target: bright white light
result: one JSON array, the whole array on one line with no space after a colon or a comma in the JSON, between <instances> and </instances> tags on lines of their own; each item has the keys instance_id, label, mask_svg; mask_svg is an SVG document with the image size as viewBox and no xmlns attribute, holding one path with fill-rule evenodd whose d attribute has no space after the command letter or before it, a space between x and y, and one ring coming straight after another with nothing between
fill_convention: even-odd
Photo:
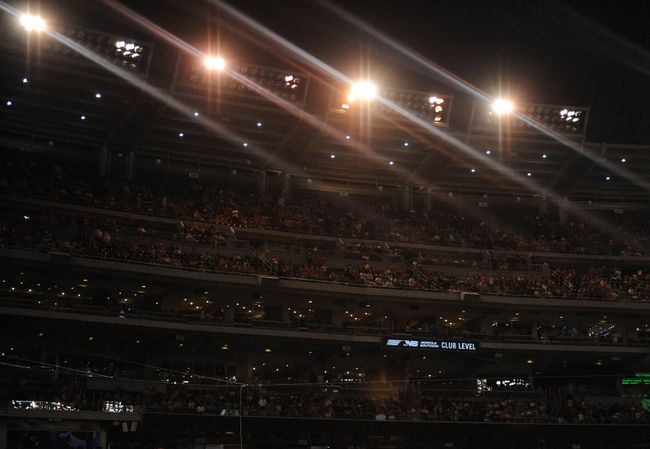
<instances>
[{"instance_id":1,"label":"bright white light","mask_svg":"<svg viewBox=\"0 0 650 449\"><path fill-rule=\"evenodd\" d=\"M81 115L80 118L82 121L85 120L86 120L86 116L85 115Z\"/></svg>"},{"instance_id":2,"label":"bright white light","mask_svg":"<svg viewBox=\"0 0 650 449\"><path fill-rule=\"evenodd\" d=\"M29 82L28 78L24 77L22 80L23 85L24 84L27 84Z\"/></svg>"},{"instance_id":3,"label":"bright white light","mask_svg":"<svg viewBox=\"0 0 650 449\"><path fill-rule=\"evenodd\" d=\"M531 172L527 172L527 176L530 177L532 176L532 173Z\"/></svg>"},{"instance_id":4,"label":"bright white light","mask_svg":"<svg viewBox=\"0 0 650 449\"><path fill-rule=\"evenodd\" d=\"M248 147L248 143L246 142L245 142L241 145L244 147Z\"/></svg>"},{"instance_id":5,"label":"bright white light","mask_svg":"<svg viewBox=\"0 0 650 449\"><path fill-rule=\"evenodd\" d=\"M285 81L286 82L290 82L294 79L293 75L288 75L284 77Z\"/></svg>"},{"instance_id":6,"label":"bright white light","mask_svg":"<svg viewBox=\"0 0 650 449\"><path fill-rule=\"evenodd\" d=\"M256 126L258 127L262 127L263 123L262 125L262 122L257 122Z\"/></svg>"},{"instance_id":7,"label":"bright white light","mask_svg":"<svg viewBox=\"0 0 650 449\"><path fill-rule=\"evenodd\" d=\"M473 168L469 171L472 173L475 173L476 171L477 170Z\"/></svg>"},{"instance_id":8,"label":"bright white light","mask_svg":"<svg viewBox=\"0 0 650 449\"><path fill-rule=\"evenodd\" d=\"M626 158L621 158L621 163L626 163Z\"/></svg>"},{"instance_id":9,"label":"bright white light","mask_svg":"<svg viewBox=\"0 0 650 449\"><path fill-rule=\"evenodd\" d=\"M200 115L198 111L195 111L193 115L196 117L198 117Z\"/></svg>"},{"instance_id":10,"label":"bright white light","mask_svg":"<svg viewBox=\"0 0 650 449\"><path fill-rule=\"evenodd\" d=\"M203 62L205 67L209 70L217 70L219 71L224 69L226 64L224 59L221 57L206 56Z\"/></svg>"},{"instance_id":11,"label":"bright white light","mask_svg":"<svg viewBox=\"0 0 650 449\"><path fill-rule=\"evenodd\" d=\"M11 100L7 100L6 102L6 106L9 107L11 107L13 103L12 102Z\"/></svg>"},{"instance_id":12,"label":"bright white light","mask_svg":"<svg viewBox=\"0 0 650 449\"><path fill-rule=\"evenodd\" d=\"M408 147L409 146L409 142L404 142L403 145L404 147Z\"/></svg>"},{"instance_id":13,"label":"bright white light","mask_svg":"<svg viewBox=\"0 0 650 449\"><path fill-rule=\"evenodd\" d=\"M377 95L377 87L374 83L367 81L364 81L353 84L351 87L348 96L348 101L353 102L359 99L365 100L369 100L373 98Z\"/></svg>"},{"instance_id":14,"label":"bright white light","mask_svg":"<svg viewBox=\"0 0 650 449\"><path fill-rule=\"evenodd\" d=\"M182 138L184 137L184 133L183 132L179 132L178 135L181 139Z\"/></svg>"},{"instance_id":15,"label":"bright white light","mask_svg":"<svg viewBox=\"0 0 650 449\"><path fill-rule=\"evenodd\" d=\"M610 176L606 176L605 179L606 181L610 181L611 179L611 177Z\"/></svg>"},{"instance_id":16,"label":"bright white light","mask_svg":"<svg viewBox=\"0 0 650 449\"><path fill-rule=\"evenodd\" d=\"M394 161L389 161L389 165L392 166L394 165Z\"/></svg>"},{"instance_id":17,"label":"bright white light","mask_svg":"<svg viewBox=\"0 0 650 449\"><path fill-rule=\"evenodd\" d=\"M98 92L95 94L95 98L97 99L101 99L102 98L102 94Z\"/></svg>"},{"instance_id":18,"label":"bright white light","mask_svg":"<svg viewBox=\"0 0 650 449\"><path fill-rule=\"evenodd\" d=\"M335 154L331 154L330 157L331 159L335 159L336 157L336 155Z\"/></svg>"},{"instance_id":19,"label":"bright white light","mask_svg":"<svg viewBox=\"0 0 650 449\"><path fill-rule=\"evenodd\" d=\"M350 140L351 138L351 136L350 135L346 135L345 138L346 140Z\"/></svg>"},{"instance_id":20,"label":"bright white light","mask_svg":"<svg viewBox=\"0 0 650 449\"><path fill-rule=\"evenodd\" d=\"M503 114L507 114L513 111L515 105L511 101L504 99L497 99L492 105L492 109L495 113L500 115Z\"/></svg>"},{"instance_id":21,"label":"bright white light","mask_svg":"<svg viewBox=\"0 0 650 449\"><path fill-rule=\"evenodd\" d=\"M492 154L491 153L491 149L490 151L489 149L484 152L488 155Z\"/></svg>"},{"instance_id":22,"label":"bright white light","mask_svg":"<svg viewBox=\"0 0 650 449\"><path fill-rule=\"evenodd\" d=\"M28 31L41 31L45 30L46 26L45 20L38 16L34 16L29 14L23 14L20 19L21 25Z\"/></svg>"},{"instance_id":23,"label":"bright white light","mask_svg":"<svg viewBox=\"0 0 650 449\"><path fill-rule=\"evenodd\" d=\"M547 154L543 154L542 157L544 159L548 158L547 157Z\"/></svg>"}]
</instances>

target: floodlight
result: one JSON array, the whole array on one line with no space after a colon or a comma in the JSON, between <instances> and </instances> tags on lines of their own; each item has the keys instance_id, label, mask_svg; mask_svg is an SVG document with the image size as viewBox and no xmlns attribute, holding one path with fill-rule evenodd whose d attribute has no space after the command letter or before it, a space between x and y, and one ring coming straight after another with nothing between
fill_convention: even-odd
<instances>
[{"instance_id":1,"label":"floodlight","mask_svg":"<svg viewBox=\"0 0 650 449\"><path fill-rule=\"evenodd\" d=\"M359 99L366 100L370 100L377 95L377 87L374 83L367 81L362 81L352 85L349 93L347 97L348 101L353 102Z\"/></svg>"},{"instance_id":2,"label":"floodlight","mask_svg":"<svg viewBox=\"0 0 650 449\"><path fill-rule=\"evenodd\" d=\"M129 41L121 39L113 41L113 48L109 51L117 57L117 62L132 68L136 68L140 59L141 59L144 49L142 45L134 41ZM102 41L104 39L98 38L98 41Z\"/></svg>"},{"instance_id":3,"label":"floodlight","mask_svg":"<svg viewBox=\"0 0 650 449\"><path fill-rule=\"evenodd\" d=\"M507 114L513 111L514 107L513 103L511 101L504 99L498 99L493 102L492 106L492 110L498 115Z\"/></svg>"},{"instance_id":4,"label":"floodlight","mask_svg":"<svg viewBox=\"0 0 650 449\"><path fill-rule=\"evenodd\" d=\"M295 72L289 73L285 71L256 65L240 63L235 61L224 61L220 67L214 67L218 69L227 69L239 76L223 78L220 82L219 89L234 95L243 96L258 95L256 85L278 97L294 102L303 103L306 97L308 82L306 75ZM188 76L189 81L199 83L210 83L215 81L210 69L221 58L215 57L208 57L190 68ZM246 79L249 83L243 80L237 80L241 77Z\"/></svg>"},{"instance_id":5,"label":"floodlight","mask_svg":"<svg viewBox=\"0 0 650 449\"><path fill-rule=\"evenodd\" d=\"M30 14L23 14L20 18L20 22L23 27L28 31L41 31L45 30L46 26L44 19L39 16L35 16Z\"/></svg>"},{"instance_id":6,"label":"floodlight","mask_svg":"<svg viewBox=\"0 0 650 449\"><path fill-rule=\"evenodd\" d=\"M222 57L206 56L204 59L203 63L206 69L211 70L215 70L220 71L224 69L226 64L224 59Z\"/></svg>"}]
</instances>

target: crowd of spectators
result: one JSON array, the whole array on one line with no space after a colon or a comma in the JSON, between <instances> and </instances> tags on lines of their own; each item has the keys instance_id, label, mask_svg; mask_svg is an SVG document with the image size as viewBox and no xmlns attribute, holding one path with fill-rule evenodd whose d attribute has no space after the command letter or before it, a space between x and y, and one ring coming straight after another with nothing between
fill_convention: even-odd
<instances>
[{"instance_id":1,"label":"crowd of spectators","mask_svg":"<svg viewBox=\"0 0 650 449\"><path fill-rule=\"evenodd\" d=\"M217 247L207 251L188 251L172 241L161 241L144 240L121 232L116 222L106 221L98 225L85 218L79 219L43 214L38 216L6 216L0 223L0 245L12 247L64 252L80 255L131 262L146 263L214 272L255 273L374 287L447 291L474 291L484 295L524 296L546 298L620 300L645 300L650 298L650 278L642 269L625 275L620 271L595 271L579 274L573 269L553 269L544 273L452 274L441 271L429 271L416 264L412 266L400 265L375 269L371 263L349 264L344 269L335 269L322 264L301 264L279 258L262 259L251 254L226 256L219 253Z\"/></svg>"},{"instance_id":2,"label":"crowd of spectators","mask_svg":"<svg viewBox=\"0 0 650 449\"><path fill-rule=\"evenodd\" d=\"M641 243L632 248L617 236L612 236L576 219L570 219L562 225L558 219L531 213L508 213L504 211L487 216L476 217L442 206L420 212L404 211L395 199L370 204L366 201L359 203L352 199L331 198L324 194L297 194L290 199L281 196L261 195L243 190L179 180L162 183L153 179L143 183L100 180L85 180L80 176L59 166L40 166L35 163L4 161L4 174L0 181L0 192L15 195L77 204L149 215L238 227L291 231L304 234L327 235L386 241L413 242L476 248L498 248L531 251L626 255L646 253L645 245ZM645 223L640 222L625 223L626 229L639 233L644 230Z\"/></svg>"},{"instance_id":3,"label":"crowd of spectators","mask_svg":"<svg viewBox=\"0 0 650 449\"><path fill-rule=\"evenodd\" d=\"M567 394L557 397L529 396L504 398L488 397L469 393L463 398L454 393L451 397L440 392L434 395L405 392L398 394L378 393L372 390L345 390L335 386L278 388L267 386L249 386L241 389L237 386L206 387L169 385L147 391L101 390L85 389L82 382L73 382L64 387L23 385L5 386L0 397L5 407L29 407L35 404L56 404L60 409L75 410L109 410L115 412L140 411L197 414L218 414L224 416L260 416L304 418L387 420L520 423L589 424L649 424L650 412L642 408L639 401L601 402L587 401L579 395Z\"/></svg>"}]
</instances>

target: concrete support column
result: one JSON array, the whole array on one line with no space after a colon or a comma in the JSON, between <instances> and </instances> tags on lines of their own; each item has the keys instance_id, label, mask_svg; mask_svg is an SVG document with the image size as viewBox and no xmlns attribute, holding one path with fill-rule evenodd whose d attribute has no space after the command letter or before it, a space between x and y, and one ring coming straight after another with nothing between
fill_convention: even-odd
<instances>
[{"instance_id":1,"label":"concrete support column","mask_svg":"<svg viewBox=\"0 0 650 449\"><path fill-rule=\"evenodd\" d=\"M224 322L227 323L233 323L235 318L235 306L234 302L227 307L225 309L224 318Z\"/></svg>"},{"instance_id":2,"label":"concrete support column","mask_svg":"<svg viewBox=\"0 0 650 449\"><path fill-rule=\"evenodd\" d=\"M281 316L281 320L284 322L289 322L290 316L290 311L289 311L287 306L282 306Z\"/></svg>"},{"instance_id":3,"label":"concrete support column","mask_svg":"<svg viewBox=\"0 0 650 449\"><path fill-rule=\"evenodd\" d=\"M382 382L386 382L388 377L387 374L386 361L384 358L380 364L379 378L378 380Z\"/></svg>"},{"instance_id":4,"label":"concrete support column","mask_svg":"<svg viewBox=\"0 0 650 449\"><path fill-rule=\"evenodd\" d=\"M344 310L345 310L344 306L338 304L334 304L332 307L332 324L338 326L342 326L343 324L343 318Z\"/></svg>"},{"instance_id":5,"label":"concrete support column","mask_svg":"<svg viewBox=\"0 0 650 449\"><path fill-rule=\"evenodd\" d=\"M0 421L0 449L8 449L8 429L7 422L5 421Z\"/></svg>"},{"instance_id":6,"label":"concrete support column","mask_svg":"<svg viewBox=\"0 0 650 449\"><path fill-rule=\"evenodd\" d=\"M403 210L408 211L413 210L413 190L412 186L408 185L403 187L401 193L401 205Z\"/></svg>"},{"instance_id":7,"label":"concrete support column","mask_svg":"<svg viewBox=\"0 0 650 449\"><path fill-rule=\"evenodd\" d=\"M102 148L98 155L98 174L103 177L106 177L110 175L111 163L111 153L110 149L106 146L102 146Z\"/></svg>"},{"instance_id":8,"label":"concrete support column","mask_svg":"<svg viewBox=\"0 0 650 449\"><path fill-rule=\"evenodd\" d=\"M0 449L6 449L9 447L9 443L7 441L7 434L9 433L7 429L7 421L0 421Z\"/></svg>"},{"instance_id":9,"label":"concrete support column","mask_svg":"<svg viewBox=\"0 0 650 449\"><path fill-rule=\"evenodd\" d=\"M133 180L135 176L135 160L136 160L134 152L129 152L127 155L125 166L125 179L129 180Z\"/></svg>"},{"instance_id":10,"label":"concrete support column","mask_svg":"<svg viewBox=\"0 0 650 449\"><path fill-rule=\"evenodd\" d=\"M541 196L539 197L538 208L538 214L541 216L546 216L547 214L547 200L545 196Z\"/></svg>"},{"instance_id":11,"label":"concrete support column","mask_svg":"<svg viewBox=\"0 0 650 449\"><path fill-rule=\"evenodd\" d=\"M238 381L250 379L253 373L252 368L252 363L250 359L247 354L242 354L240 358L237 359L237 377Z\"/></svg>"},{"instance_id":12,"label":"concrete support column","mask_svg":"<svg viewBox=\"0 0 650 449\"><path fill-rule=\"evenodd\" d=\"M480 323L480 332L483 334L488 334L488 335L492 333L492 320L488 318L481 318Z\"/></svg>"},{"instance_id":13,"label":"concrete support column","mask_svg":"<svg viewBox=\"0 0 650 449\"><path fill-rule=\"evenodd\" d=\"M558 207L559 211L559 221L561 225L565 225L567 221L568 217L568 214L569 202L567 197L564 197L559 203Z\"/></svg>"},{"instance_id":14,"label":"concrete support column","mask_svg":"<svg viewBox=\"0 0 650 449\"><path fill-rule=\"evenodd\" d=\"M161 310L168 312L177 313L180 311L180 304L182 300L177 292L176 294L172 294L165 296L161 297L159 301L161 304Z\"/></svg>"},{"instance_id":15,"label":"concrete support column","mask_svg":"<svg viewBox=\"0 0 650 449\"><path fill-rule=\"evenodd\" d=\"M284 180L282 193L282 197L285 201L285 205L289 199L290 200L291 196L292 182L291 176L290 174L286 174Z\"/></svg>"},{"instance_id":16,"label":"concrete support column","mask_svg":"<svg viewBox=\"0 0 650 449\"><path fill-rule=\"evenodd\" d=\"M433 188L429 187L426 192L425 195L424 201L425 205L425 210L427 211L431 211L432 205Z\"/></svg>"},{"instance_id":17,"label":"concrete support column","mask_svg":"<svg viewBox=\"0 0 650 449\"><path fill-rule=\"evenodd\" d=\"M262 169L258 172L258 192L260 196L263 200L266 196L267 190L267 177L266 170Z\"/></svg>"},{"instance_id":18,"label":"concrete support column","mask_svg":"<svg viewBox=\"0 0 650 449\"><path fill-rule=\"evenodd\" d=\"M107 434L106 430L102 429L101 429L99 433L99 448L103 449L107 449L108 447L108 441Z\"/></svg>"}]
</instances>

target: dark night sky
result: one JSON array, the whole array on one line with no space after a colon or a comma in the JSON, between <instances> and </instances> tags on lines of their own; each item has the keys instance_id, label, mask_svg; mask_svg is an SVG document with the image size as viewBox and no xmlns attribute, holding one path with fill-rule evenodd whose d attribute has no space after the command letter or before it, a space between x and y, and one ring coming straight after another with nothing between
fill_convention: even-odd
<instances>
[{"instance_id":1,"label":"dark night sky","mask_svg":"<svg viewBox=\"0 0 650 449\"><path fill-rule=\"evenodd\" d=\"M597 2L589 1L565 3L551 2L492 2L404 0L400 1L338 0L338 4L355 15L492 95L502 92L513 99L526 102L592 106L587 139L615 143L650 143L650 87L650 1ZM409 62L402 56L370 38L311 1L231 0L231 4L353 78L364 70L374 79L392 86L420 90L431 89L455 93L458 104L467 99ZM268 64L277 57L269 52L265 42L253 51L249 43L227 42L227 25L216 20L217 15L205 1L165 0L158 2L139 0L125 0L126 4L199 47L204 46L208 36L226 36L221 43L232 52L245 51L249 54L239 59L282 67L284 63ZM55 7L60 11L75 18L70 22L89 21L92 15L101 16L105 26L109 26L98 2L85 3L72 14L67 6L78 5L79 1L65 0Z\"/></svg>"}]
</instances>

